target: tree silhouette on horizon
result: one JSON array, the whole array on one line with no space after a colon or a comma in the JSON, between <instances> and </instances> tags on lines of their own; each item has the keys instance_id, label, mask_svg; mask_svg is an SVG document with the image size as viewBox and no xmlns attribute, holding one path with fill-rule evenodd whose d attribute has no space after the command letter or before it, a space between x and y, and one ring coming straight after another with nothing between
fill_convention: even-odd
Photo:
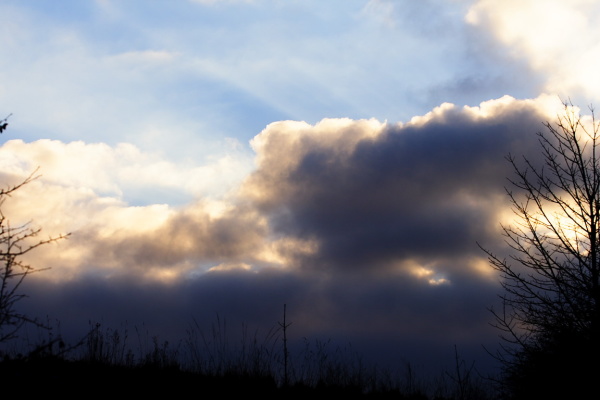
<instances>
[{"instance_id":1,"label":"tree silhouette on horizon","mask_svg":"<svg viewBox=\"0 0 600 400\"><path fill-rule=\"evenodd\" d=\"M506 189L516 218L511 224L501 226L510 253L507 259L484 248L492 267L499 272L503 292L500 296L502 303L501 309L491 309L494 316L494 324L500 331L503 342L496 356L503 362L504 386L512 398L538 398L549 395L595 392L598 367L600 328L600 127L594 116L594 110L590 106L591 116L583 118L572 104L564 102L564 111L555 122L545 122L546 131L538 133L542 162L536 163L531 156L515 157L509 154L506 158L513 168L515 176L509 179L510 187Z\"/></svg>"},{"instance_id":2,"label":"tree silhouette on horizon","mask_svg":"<svg viewBox=\"0 0 600 400\"><path fill-rule=\"evenodd\" d=\"M31 323L39 326L43 326L38 320L18 311L16 306L26 295L20 292L20 287L29 274L43 270L25 263L21 258L26 254L39 247L67 237L71 234L53 236L43 239L36 239L42 228L33 228L29 222L17 226L11 225L9 218L2 212L2 207L7 199L13 194L38 177L37 169L16 184L9 185L0 189L0 343L8 341L17 337L18 332L23 325ZM0 121L0 134L8 127L7 117Z\"/></svg>"}]
</instances>

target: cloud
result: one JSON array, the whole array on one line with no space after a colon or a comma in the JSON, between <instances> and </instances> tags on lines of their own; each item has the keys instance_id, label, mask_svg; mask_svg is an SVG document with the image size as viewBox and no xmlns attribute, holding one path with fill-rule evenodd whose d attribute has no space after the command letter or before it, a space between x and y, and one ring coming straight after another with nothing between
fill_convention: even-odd
<instances>
[{"instance_id":1,"label":"cloud","mask_svg":"<svg viewBox=\"0 0 600 400\"><path fill-rule=\"evenodd\" d=\"M245 183L243 190L269 218L276 234L316 241L319 251L300 262L304 267L348 271L357 270L372 273L381 269L387 273L415 260L424 263L424 270L450 274L469 268L469 258L477 255L476 240L488 240L495 231L498 210L505 206L503 179L511 173L503 157L511 151L533 149L537 143L533 133L540 130L542 121L552 117L541 109L550 101L544 96L535 102L520 101L507 97L474 107L459 108L446 103L423 117L416 117L406 124L381 123L374 120L324 120L314 126L290 120L271 124L251 142L257 153L257 168Z\"/></svg>"},{"instance_id":2,"label":"cloud","mask_svg":"<svg viewBox=\"0 0 600 400\"><path fill-rule=\"evenodd\" d=\"M389 124L375 120L325 119L314 125L297 121L279 121L268 126L250 143L256 153L254 170L229 156L204 166L177 165L160 159L157 155L143 153L129 143L111 147L105 144L66 143L44 140L28 143L18 140L7 141L0 150L0 159L6 181L18 182L33 170L35 165L43 165L42 176L21 190L6 207L15 222L32 219L51 233L73 232L65 257L52 276L65 270L74 277L96 269L111 276L139 274L149 279L171 281L212 271L277 269L363 274L411 276L433 284L449 284L473 274L486 279L490 272L481 266L477 241L496 243L498 217L505 215L504 178L511 173L503 157L510 152L525 152L538 146L533 133L542 129L541 121L552 118L561 103L548 96L520 102L508 96L473 107L457 107L447 103L406 123ZM159 201L161 192L179 193L193 200L175 208ZM123 197L135 198L148 195L141 204L129 204Z\"/></svg>"},{"instance_id":3,"label":"cloud","mask_svg":"<svg viewBox=\"0 0 600 400\"><path fill-rule=\"evenodd\" d=\"M4 173L10 173L22 177L32 172L36 167L40 166L45 183L74 188L84 188L102 196L108 196L134 204L168 203L173 205L184 203L196 198L220 198L236 187L239 183L252 168L251 158L246 156L236 141L232 141L223 148L221 154L216 153L203 164L199 162L193 163L186 159L178 162L166 160L161 154L144 152L130 143L120 143L113 147L103 143L85 143L81 141L66 143L55 140L44 139L28 143L21 140L10 140L3 144L0 153L0 162L3 166Z\"/></svg>"},{"instance_id":4,"label":"cloud","mask_svg":"<svg viewBox=\"0 0 600 400\"><path fill-rule=\"evenodd\" d=\"M43 235L54 236L70 232L74 235L67 243L60 242L31 254L28 261L33 265L53 268L46 278L53 280L69 280L90 274L96 276L126 275L136 273L151 279L169 281L198 266L188 262L190 252L201 251L194 242L213 243L222 249L229 245L225 242L232 236L241 237L243 216L228 224L220 221L227 220L228 207L225 201L229 192L235 188L251 168L251 161L233 148L231 154L216 155L210 164L192 165L186 161L176 165L154 154L144 153L131 144L122 143L113 148L104 143L62 142L54 140L40 140L30 143L19 140L9 140L0 147L0 161L2 180L7 185L19 183L41 166L35 174L37 178L16 192L3 206L3 210L15 226L32 221L32 227L44 227ZM216 255L228 254L235 250L214 250ZM242 244L231 238L233 248ZM202 221L211 226L202 227ZM122 265L130 266L121 270Z\"/></svg>"},{"instance_id":5,"label":"cloud","mask_svg":"<svg viewBox=\"0 0 600 400\"><path fill-rule=\"evenodd\" d=\"M596 73L600 56L600 30L596 23L600 13L600 8L595 0L579 0L566 2L558 0L528 0L524 1L514 0L498 2L491 0L480 0L473 5L466 16L466 22L490 30L491 34L512 53L513 57L527 60L532 68L545 76L545 91L557 93L564 97L571 96L584 96L585 100L596 100L600 89L600 79Z\"/></svg>"},{"instance_id":6,"label":"cloud","mask_svg":"<svg viewBox=\"0 0 600 400\"><path fill-rule=\"evenodd\" d=\"M508 213L504 184L511 171L504 157L507 153L528 154L534 162L539 149L535 133L562 107L554 95L519 101L508 96L472 107L444 104L405 123L388 123L375 120L325 119L315 124L297 121L280 121L269 125L251 141L256 154L254 167L237 186L217 202L201 197L177 208L165 204L129 205L116 195L132 183L141 186L167 184L170 178L157 173L154 182L137 178L160 161L127 145L112 147L101 144L8 141L0 150L5 179L21 176L41 153L49 173L28 185L5 204L7 216L31 217L48 233L73 231L72 238L37 250L27 259L33 266L53 268L32 276L27 285L31 298L27 310L38 315L51 313L83 329L88 320L95 318L115 327L124 320L144 324L159 335L182 338L193 317L205 325L217 314L266 329L277 323L283 303L289 306L297 337L328 338L355 344L356 349L380 360L423 359L446 350L450 361L455 343L466 356L489 363L479 346L493 347L497 335L488 325L488 307L494 304L499 282L476 243L504 252L498 224ZM100 167L103 161L112 160L115 173L106 177ZM137 161L141 175L121 174L133 161Z\"/></svg>"}]
</instances>

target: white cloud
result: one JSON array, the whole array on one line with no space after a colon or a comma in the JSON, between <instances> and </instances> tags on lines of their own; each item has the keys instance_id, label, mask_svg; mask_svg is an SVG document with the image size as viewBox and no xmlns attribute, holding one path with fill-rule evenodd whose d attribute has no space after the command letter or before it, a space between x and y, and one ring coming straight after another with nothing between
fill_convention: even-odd
<instances>
[{"instance_id":1,"label":"white cloud","mask_svg":"<svg viewBox=\"0 0 600 400\"><path fill-rule=\"evenodd\" d=\"M188 159L178 163L164 159L161 155L144 152L132 144L121 143L114 147L101 143L85 143L81 141L66 143L54 140L40 140L29 143L19 140L10 140L0 147L0 164L4 167L2 171L24 176L40 166L44 182L60 186L85 189L103 196L110 196L133 204L185 203L197 198L220 198L236 187L252 168L251 158L236 150L236 146L233 142L230 151L214 155L206 164L192 164Z\"/></svg>"},{"instance_id":2,"label":"white cloud","mask_svg":"<svg viewBox=\"0 0 600 400\"><path fill-rule=\"evenodd\" d=\"M510 50L514 57L528 60L530 66L547 77L545 90L565 96L584 95L588 100L598 100L600 91L600 77L597 72L600 67L600 26L596 23L600 17L600 4L594 0L575 0L571 1L555 0L480 0L473 5L466 17L466 22L490 30L495 37Z\"/></svg>"}]
</instances>

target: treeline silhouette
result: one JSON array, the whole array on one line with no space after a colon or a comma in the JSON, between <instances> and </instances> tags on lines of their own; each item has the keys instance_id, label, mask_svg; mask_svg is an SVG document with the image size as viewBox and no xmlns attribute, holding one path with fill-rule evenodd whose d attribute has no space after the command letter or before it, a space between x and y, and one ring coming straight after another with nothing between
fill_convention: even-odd
<instances>
[{"instance_id":1,"label":"treeline silhouette","mask_svg":"<svg viewBox=\"0 0 600 400\"><path fill-rule=\"evenodd\" d=\"M421 376L410 363L406 363L398 371L366 364L350 345L341 347L329 340L325 341L304 339L304 345L290 351L285 340L285 325L280 324L261 335L244 324L234 340L227 330L226 321L217 317L208 332L203 331L195 320L192 324L186 338L175 345L151 335L143 329L135 328L134 336L126 329L107 328L98 323L90 323L89 330L83 338L73 343L67 343L50 329L35 343L20 342L20 349L16 345L0 352L0 376L21 394L123 395L197 396L228 395L296 396L333 395L348 398L380 398L436 400L467 399L498 399L495 380L478 375L474 365L462 360L457 352L455 366L434 376Z\"/></svg>"}]
</instances>

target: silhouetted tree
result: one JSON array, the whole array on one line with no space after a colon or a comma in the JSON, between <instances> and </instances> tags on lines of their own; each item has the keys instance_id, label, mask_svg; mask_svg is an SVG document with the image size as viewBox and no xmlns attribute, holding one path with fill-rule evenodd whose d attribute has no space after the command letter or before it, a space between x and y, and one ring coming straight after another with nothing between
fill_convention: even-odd
<instances>
[{"instance_id":1,"label":"silhouetted tree","mask_svg":"<svg viewBox=\"0 0 600 400\"><path fill-rule=\"evenodd\" d=\"M19 290L22 283L30 273L41 271L21 261L23 256L38 247L64 238L69 235L61 235L41 240L36 239L41 230L40 228L33 228L27 223L17 226L11 226L9 219L5 216L2 210L5 201L16 191L37 178L36 171L19 183L0 190L0 343L15 338L18 330L26 323L37 323L37 321L18 311L16 306L19 301L25 297ZM0 132L7 128L6 118L0 122Z\"/></svg>"},{"instance_id":2,"label":"silhouetted tree","mask_svg":"<svg viewBox=\"0 0 600 400\"><path fill-rule=\"evenodd\" d=\"M588 119L581 117L572 103L564 103L564 113L558 116L556 122L545 122L546 131L538 133L543 161L538 165L525 155L521 160L508 154L507 159L514 169L515 178L509 180L513 189L506 189L516 217L512 224L501 228L512 254L506 259L484 249L491 264L500 274L503 291L501 309L492 309L496 327L500 329L503 342L498 356L504 364L505 386L514 398L541 398L546 395L585 393L588 389L596 392L596 380L600 371L600 256L600 125L594 117L594 109Z\"/></svg>"}]
</instances>

